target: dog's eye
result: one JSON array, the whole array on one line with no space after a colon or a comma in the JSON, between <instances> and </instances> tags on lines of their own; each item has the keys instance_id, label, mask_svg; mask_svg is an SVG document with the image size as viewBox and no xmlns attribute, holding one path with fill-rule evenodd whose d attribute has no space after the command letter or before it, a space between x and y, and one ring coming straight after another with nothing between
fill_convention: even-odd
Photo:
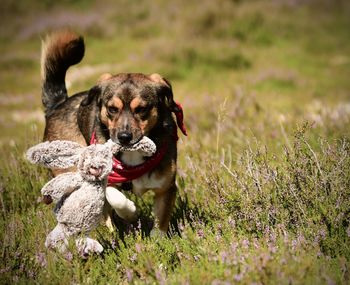
<instances>
[{"instance_id":1,"label":"dog's eye","mask_svg":"<svg viewBox=\"0 0 350 285\"><path fill-rule=\"evenodd\" d=\"M143 114L147 113L147 112L149 108L148 107L144 107L140 106L136 108L135 107L134 113L137 114Z\"/></svg>"},{"instance_id":2,"label":"dog's eye","mask_svg":"<svg viewBox=\"0 0 350 285\"><path fill-rule=\"evenodd\" d=\"M110 114L115 114L119 112L118 108L113 106L108 106L107 109Z\"/></svg>"}]
</instances>

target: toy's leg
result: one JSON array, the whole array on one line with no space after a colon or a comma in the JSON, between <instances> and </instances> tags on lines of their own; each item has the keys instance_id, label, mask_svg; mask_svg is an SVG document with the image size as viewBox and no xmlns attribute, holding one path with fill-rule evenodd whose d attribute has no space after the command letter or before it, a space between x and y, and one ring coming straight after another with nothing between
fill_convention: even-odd
<instances>
[{"instance_id":1,"label":"toy's leg","mask_svg":"<svg viewBox=\"0 0 350 285\"><path fill-rule=\"evenodd\" d=\"M130 222L132 222L136 220L138 215L136 207L134 203L130 200L122 193L117 189L113 187L107 187L106 190L106 198L108 202L120 217Z\"/></svg>"},{"instance_id":2,"label":"toy's leg","mask_svg":"<svg viewBox=\"0 0 350 285\"><path fill-rule=\"evenodd\" d=\"M88 257L91 253L95 253L99 254L102 253L103 249L103 246L97 241L88 237L83 237L85 238L80 238L76 239L76 245L79 252L83 257Z\"/></svg>"},{"instance_id":3,"label":"toy's leg","mask_svg":"<svg viewBox=\"0 0 350 285\"><path fill-rule=\"evenodd\" d=\"M64 253L67 249L68 241L66 237L65 229L64 225L60 224L57 224L56 226L48 235L45 242L45 246L49 249L53 249L57 250L62 253Z\"/></svg>"},{"instance_id":4,"label":"toy's leg","mask_svg":"<svg viewBox=\"0 0 350 285\"><path fill-rule=\"evenodd\" d=\"M153 235L157 235L157 231L160 230L160 234L166 234L174 205L176 196L177 188L174 183L169 189L161 191L155 191L155 204L154 208L155 218L155 223L154 228L151 233Z\"/></svg>"}]
</instances>

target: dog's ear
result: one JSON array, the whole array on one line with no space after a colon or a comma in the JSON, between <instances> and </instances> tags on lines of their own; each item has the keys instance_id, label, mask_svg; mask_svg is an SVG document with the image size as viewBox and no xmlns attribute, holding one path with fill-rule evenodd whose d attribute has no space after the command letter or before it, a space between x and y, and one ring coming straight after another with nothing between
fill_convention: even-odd
<instances>
[{"instance_id":1,"label":"dog's ear","mask_svg":"<svg viewBox=\"0 0 350 285\"><path fill-rule=\"evenodd\" d=\"M97 83L100 83L113 77L113 75L109 73L105 73L101 75L97 81Z\"/></svg>"},{"instance_id":2,"label":"dog's ear","mask_svg":"<svg viewBox=\"0 0 350 285\"><path fill-rule=\"evenodd\" d=\"M171 83L160 75L156 73L154 73L149 76L152 81L158 83L159 85L159 90L158 90L161 102L163 102L166 107L172 112L174 112L178 111L178 107L173 98L173 93Z\"/></svg>"},{"instance_id":3,"label":"dog's ear","mask_svg":"<svg viewBox=\"0 0 350 285\"><path fill-rule=\"evenodd\" d=\"M162 106L163 107L160 107L165 109L162 113L161 117L163 127L171 134L173 134L176 130L176 125L174 125L173 117L172 116L172 112L177 112L178 110L177 104L175 102L173 98L172 86L168 80L164 78L160 75L156 73L154 73L149 76L152 81L156 83L157 83L159 100Z\"/></svg>"},{"instance_id":4,"label":"dog's ear","mask_svg":"<svg viewBox=\"0 0 350 285\"><path fill-rule=\"evenodd\" d=\"M98 99L102 92L102 83L107 80L113 77L112 74L108 73L105 73L101 75L97 81L97 85L95 86L90 89L87 96L81 103L82 106L86 106L89 105L96 99ZM97 101L97 103L99 103L98 100Z\"/></svg>"},{"instance_id":5,"label":"dog's ear","mask_svg":"<svg viewBox=\"0 0 350 285\"><path fill-rule=\"evenodd\" d=\"M83 99L82 103L81 101L81 106L85 106L89 105L100 96L101 92L102 91L100 86L98 85L97 85L93 87L89 90L87 97Z\"/></svg>"}]
</instances>

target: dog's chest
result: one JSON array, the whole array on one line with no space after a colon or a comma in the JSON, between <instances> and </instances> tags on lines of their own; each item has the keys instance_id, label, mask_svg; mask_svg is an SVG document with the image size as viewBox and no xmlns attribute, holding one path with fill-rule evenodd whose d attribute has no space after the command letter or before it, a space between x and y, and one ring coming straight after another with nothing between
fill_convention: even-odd
<instances>
[{"instance_id":1,"label":"dog's chest","mask_svg":"<svg viewBox=\"0 0 350 285\"><path fill-rule=\"evenodd\" d=\"M165 178L160 178L153 173L149 174L150 173L145 174L139 178L133 180L132 182L133 188L133 192L138 195L141 195L150 189L160 189L164 186ZM121 158L122 162L126 164L131 166L135 166L143 163L145 160L142 154L143 153L141 153L137 151L132 151L134 152L122 152L121 154Z\"/></svg>"},{"instance_id":2,"label":"dog's chest","mask_svg":"<svg viewBox=\"0 0 350 285\"><path fill-rule=\"evenodd\" d=\"M121 154L121 158L122 162L130 166L135 166L141 164L145 161L141 153L137 151L129 151L127 152L122 152Z\"/></svg>"}]
</instances>

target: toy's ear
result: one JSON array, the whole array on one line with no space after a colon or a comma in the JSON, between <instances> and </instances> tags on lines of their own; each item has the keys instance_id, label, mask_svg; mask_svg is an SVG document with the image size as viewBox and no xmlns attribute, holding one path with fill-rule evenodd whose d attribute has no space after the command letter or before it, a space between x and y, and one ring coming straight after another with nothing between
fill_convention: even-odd
<instances>
[{"instance_id":1,"label":"toy's ear","mask_svg":"<svg viewBox=\"0 0 350 285\"><path fill-rule=\"evenodd\" d=\"M49 168L56 168L65 169L74 166L78 162L80 154L83 148L82 146L77 143L69 141L61 141L57 140L50 142L44 142L32 147L27 151L26 155L28 160L33 163L43 165Z\"/></svg>"}]
</instances>

